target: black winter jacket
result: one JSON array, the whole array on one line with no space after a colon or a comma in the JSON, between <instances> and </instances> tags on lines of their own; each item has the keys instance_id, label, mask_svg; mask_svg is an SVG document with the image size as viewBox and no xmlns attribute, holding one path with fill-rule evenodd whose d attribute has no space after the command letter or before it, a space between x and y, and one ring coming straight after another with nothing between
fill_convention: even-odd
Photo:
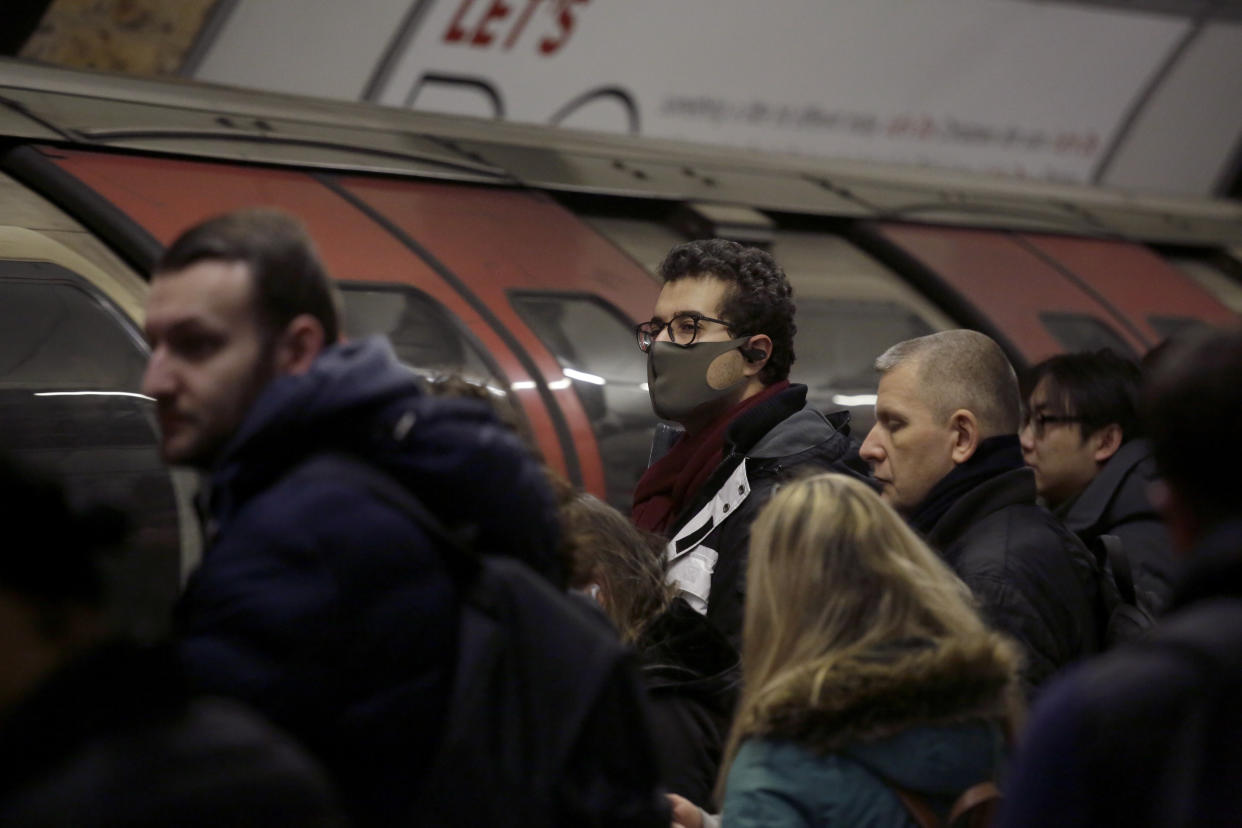
<instances>
[{"instance_id":1,"label":"black winter jacket","mask_svg":"<svg viewBox=\"0 0 1242 828\"><path fill-rule=\"evenodd\" d=\"M403 818L438 745L452 677L459 615L458 593L441 549L406 512L354 480L330 473L292 474L318 452L346 451L380 467L409 488L445 525L471 529L479 548L504 549L554 575L555 511L541 472L517 438L497 423L484 403L423 396L414 374L397 362L385 340L371 339L326 349L306 375L279 377L260 395L211 478L209 545L178 606L179 648L191 681L202 691L242 699L303 742L331 773L353 818L359 823L394 824Z\"/></svg>"},{"instance_id":2,"label":"black winter jacket","mask_svg":"<svg viewBox=\"0 0 1242 828\"><path fill-rule=\"evenodd\" d=\"M963 493L934 525L928 536L929 542L972 591L991 626L1013 637L1024 649L1025 663L1021 676L1029 691L1063 666L1100 648L1100 622L1104 615L1099 594L1096 563L1080 541L1036 501L1034 472L1024 467L1005 471Z\"/></svg>"},{"instance_id":3,"label":"black winter jacket","mask_svg":"<svg viewBox=\"0 0 1242 828\"><path fill-rule=\"evenodd\" d=\"M664 782L669 790L705 807L711 802L722 754L740 686L740 661L737 653L719 631L681 599L677 597L664 613L651 622L636 643L644 680L652 701L653 728Z\"/></svg>"},{"instance_id":4,"label":"black winter jacket","mask_svg":"<svg viewBox=\"0 0 1242 828\"><path fill-rule=\"evenodd\" d=\"M796 384L738 416L726 433L724 459L665 532L669 539L670 580L677 581L690 604L701 611L740 650L747 554L751 524L780 481L812 470L838 471L869 480L866 464L858 458L857 444L848 437L848 412L838 412L830 418L806 404L807 386Z\"/></svg>"},{"instance_id":5,"label":"black winter jacket","mask_svg":"<svg viewBox=\"0 0 1242 828\"><path fill-rule=\"evenodd\" d=\"M1167 612L1147 638L1091 661L1051 684L1034 710L1006 797L1004 826L1179 826L1238 825L1242 809L1242 707L1237 700L1242 697L1242 520L1221 526L1195 550L1175 588Z\"/></svg>"},{"instance_id":6,"label":"black winter jacket","mask_svg":"<svg viewBox=\"0 0 1242 828\"><path fill-rule=\"evenodd\" d=\"M345 824L324 775L293 741L232 701L191 699L172 653L113 642L83 653L45 679L31 694L5 713L0 728L0 826L77 826L83 828L162 826L264 826L273 825L332 826Z\"/></svg>"},{"instance_id":7,"label":"black winter jacket","mask_svg":"<svg viewBox=\"0 0 1242 828\"><path fill-rule=\"evenodd\" d=\"M1156 616L1167 603L1177 569L1167 529L1147 497L1147 489L1157 475L1149 445L1144 440L1132 440L1120 448L1079 495L1056 510L1057 517L1090 546L1093 539L1104 534L1115 535L1120 539L1132 571L1140 606Z\"/></svg>"}]
</instances>

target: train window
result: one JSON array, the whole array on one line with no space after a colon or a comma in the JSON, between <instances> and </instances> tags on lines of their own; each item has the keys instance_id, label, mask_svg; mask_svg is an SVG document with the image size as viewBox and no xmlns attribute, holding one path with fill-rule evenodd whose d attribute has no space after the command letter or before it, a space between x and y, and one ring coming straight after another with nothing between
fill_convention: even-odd
<instances>
[{"instance_id":1,"label":"train window","mask_svg":"<svg viewBox=\"0 0 1242 828\"><path fill-rule=\"evenodd\" d=\"M400 360L426 376L459 376L473 383L486 385L496 392L506 392L508 383L469 332L441 305L425 293L409 287L350 286L341 285L344 302L344 324L346 335L356 338L376 334L387 336Z\"/></svg>"},{"instance_id":2,"label":"train window","mask_svg":"<svg viewBox=\"0 0 1242 828\"><path fill-rule=\"evenodd\" d=\"M1123 357L1138 359L1134 349L1109 326L1095 316L1079 313L1044 311L1038 314L1042 324L1068 352L1091 351L1108 348Z\"/></svg>"},{"instance_id":3,"label":"train window","mask_svg":"<svg viewBox=\"0 0 1242 828\"><path fill-rule=\"evenodd\" d=\"M902 341L933 333L934 329L913 311L894 302L857 300L805 300L798 303L797 311L798 331L795 348L798 358L795 370L812 389L851 391L875 388L874 360L890 346Z\"/></svg>"},{"instance_id":4,"label":"train window","mask_svg":"<svg viewBox=\"0 0 1242 828\"><path fill-rule=\"evenodd\" d=\"M557 358L589 418L599 446L604 467L606 488L613 505L628 514L632 490L645 468L656 419L652 411L646 383L646 361L636 346L630 322L616 309L594 295L522 291L510 293L510 301L523 320Z\"/></svg>"},{"instance_id":5,"label":"train window","mask_svg":"<svg viewBox=\"0 0 1242 828\"><path fill-rule=\"evenodd\" d=\"M1207 322L1191 317L1168 315L1153 315L1147 317L1148 321L1152 328L1156 330L1162 340L1177 336L1197 328L1207 327Z\"/></svg>"},{"instance_id":6,"label":"train window","mask_svg":"<svg viewBox=\"0 0 1242 828\"><path fill-rule=\"evenodd\" d=\"M170 473L159 457L157 435L151 401L138 393L146 355L136 331L85 279L60 266L44 262L0 260L0 419L4 424L0 447L62 477L74 502L98 501L125 508L136 524L126 553L106 562L112 622L145 640L164 634L180 581L178 506Z\"/></svg>"},{"instance_id":7,"label":"train window","mask_svg":"<svg viewBox=\"0 0 1242 828\"><path fill-rule=\"evenodd\" d=\"M1167 255L1165 260L1189 276L1229 308L1236 313L1242 313L1242 264L1222 253L1195 255Z\"/></svg>"},{"instance_id":8,"label":"train window","mask_svg":"<svg viewBox=\"0 0 1242 828\"><path fill-rule=\"evenodd\" d=\"M911 309L892 300L803 299L797 302L797 318L798 331L795 343L796 361L790 379L808 385L808 402L823 411L850 409L852 431L862 437L874 422L874 395L877 382L873 361L890 346L905 340L933 333L935 329Z\"/></svg>"}]
</instances>

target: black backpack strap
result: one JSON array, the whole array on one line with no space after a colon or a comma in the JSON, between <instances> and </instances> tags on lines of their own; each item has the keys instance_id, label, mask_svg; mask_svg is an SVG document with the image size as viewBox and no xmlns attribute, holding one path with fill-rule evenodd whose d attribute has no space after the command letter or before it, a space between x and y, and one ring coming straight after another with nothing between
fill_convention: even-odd
<instances>
[{"instance_id":1,"label":"black backpack strap","mask_svg":"<svg viewBox=\"0 0 1242 828\"><path fill-rule=\"evenodd\" d=\"M924 796L904 787L853 752L847 751L845 755L858 764L892 791L902 804L913 821L921 828L957 828L985 828L991 824L999 810L1002 794L995 782L987 780L974 784L960 794L950 808L947 820L942 821L936 814Z\"/></svg>"},{"instance_id":2,"label":"black backpack strap","mask_svg":"<svg viewBox=\"0 0 1242 828\"><path fill-rule=\"evenodd\" d=\"M999 787L992 780L977 783L964 791L953 803L947 819L942 822L935 814L928 803L922 796L885 779L886 784L896 794L911 817L920 828L984 828L990 825L998 810L1002 797Z\"/></svg>"},{"instance_id":3,"label":"black backpack strap","mask_svg":"<svg viewBox=\"0 0 1242 828\"><path fill-rule=\"evenodd\" d=\"M1107 649L1143 638L1154 623L1153 615L1139 603L1131 565L1120 538L1112 533L1083 537L1096 559L1099 567L1105 615L1102 621L1102 649Z\"/></svg>"},{"instance_id":4,"label":"black backpack strap","mask_svg":"<svg viewBox=\"0 0 1242 828\"><path fill-rule=\"evenodd\" d=\"M958 826L965 828L985 828L993 823L1002 799L1002 794L998 786L991 780L975 784L962 793L951 808L947 824L951 828Z\"/></svg>"},{"instance_id":5,"label":"black backpack strap","mask_svg":"<svg viewBox=\"0 0 1242 828\"><path fill-rule=\"evenodd\" d=\"M886 785L895 793L911 817L920 828L940 828L941 824L939 819L931 809L925 799L911 791L896 785L889 780L885 780Z\"/></svg>"},{"instance_id":6,"label":"black backpack strap","mask_svg":"<svg viewBox=\"0 0 1242 828\"><path fill-rule=\"evenodd\" d=\"M1098 539L1113 573L1114 580L1122 600L1128 605L1138 605L1137 596L1131 565L1125 553L1121 539L1117 535L1107 534L1100 534Z\"/></svg>"}]
</instances>

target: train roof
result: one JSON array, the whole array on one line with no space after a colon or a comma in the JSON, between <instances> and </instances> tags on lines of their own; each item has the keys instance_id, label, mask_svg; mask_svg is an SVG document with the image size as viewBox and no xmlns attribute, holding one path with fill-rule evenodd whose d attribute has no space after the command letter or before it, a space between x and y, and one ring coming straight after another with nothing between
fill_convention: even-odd
<instances>
[{"instance_id":1,"label":"train roof","mask_svg":"<svg viewBox=\"0 0 1242 828\"><path fill-rule=\"evenodd\" d=\"M558 193L676 202L813 216L901 220L932 224L1035 230L1173 245L1236 247L1242 245L1242 204L1220 199L1154 196L1097 188L899 165L778 154L684 142L498 121L239 89L179 79L154 80L52 67L13 59L0 59L0 134L8 139L206 159L527 187Z\"/></svg>"}]
</instances>

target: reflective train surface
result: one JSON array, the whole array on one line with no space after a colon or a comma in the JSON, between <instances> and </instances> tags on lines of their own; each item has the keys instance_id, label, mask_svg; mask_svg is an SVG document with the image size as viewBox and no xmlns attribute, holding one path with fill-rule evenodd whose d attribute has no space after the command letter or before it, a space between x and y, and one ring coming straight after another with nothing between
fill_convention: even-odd
<instances>
[{"instance_id":1,"label":"reflective train surface","mask_svg":"<svg viewBox=\"0 0 1242 828\"><path fill-rule=\"evenodd\" d=\"M147 274L160 252L182 229L210 215L248 205L279 206L304 220L344 294L347 335L387 334L401 359L424 373L464 375L512 404L550 467L623 509L646 462L654 420L632 327L649 316L660 286L653 267L679 241L714 235L763 246L782 264L795 288L798 329L793 380L809 384L811 399L823 409L850 408L860 437L871 423L874 357L894 342L949 327L972 327L997 338L1019 368L1059 351L1108 346L1135 357L1187 324L1230 322L1242 309L1242 205L1223 201L1139 197L1084 188L744 151L459 118L177 82L118 78L0 60L0 394L3 446L63 472L75 496L109 499L131 508L137 519L136 551L115 563L118 619L141 635L157 635L181 580L201 553L192 505L196 479L160 464L151 402L137 393L147 350L140 332Z\"/></svg>"}]
</instances>

